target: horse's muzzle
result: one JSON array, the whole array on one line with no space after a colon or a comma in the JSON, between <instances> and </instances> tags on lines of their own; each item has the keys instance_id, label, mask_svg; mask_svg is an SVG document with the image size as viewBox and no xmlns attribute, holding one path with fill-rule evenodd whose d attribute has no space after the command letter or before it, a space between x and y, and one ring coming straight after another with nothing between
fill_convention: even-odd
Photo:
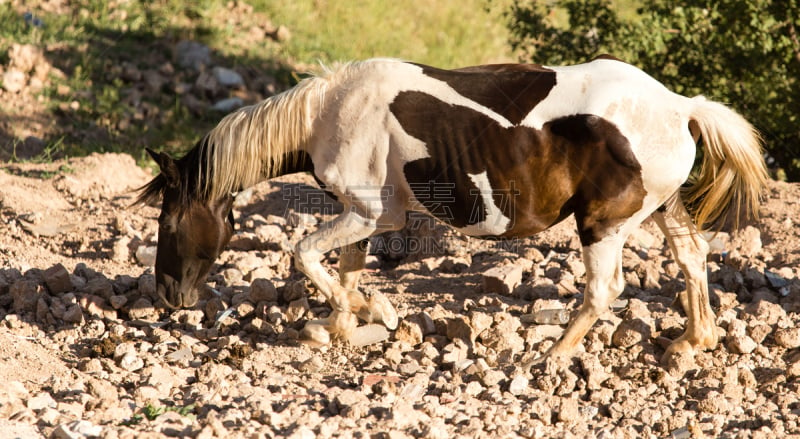
<instances>
[{"instance_id":1,"label":"horse's muzzle","mask_svg":"<svg viewBox=\"0 0 800 439\"><path fill-rule=\"evenodd\" d=\"M183 285L172 277L165 273L157 286L157 294L165 303L169 307L173 309L189 308L194 306L198 301L198 289L193 285L186 283Z\"/></svg>"}]
</instances>

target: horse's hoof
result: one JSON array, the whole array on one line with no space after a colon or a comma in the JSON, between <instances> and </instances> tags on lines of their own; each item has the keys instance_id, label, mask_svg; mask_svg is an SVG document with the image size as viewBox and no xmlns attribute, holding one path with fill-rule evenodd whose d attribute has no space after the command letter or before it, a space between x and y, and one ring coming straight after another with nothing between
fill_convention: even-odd
<instances>
[{"instance_id":1,"label":"horse's hoof","mask_svg":"<svg viewBox=\"0 0 800 439\"><path fill-rule=\"evenodd\" d=\"M308 322L300 332L299 337L300 342L314 348L320 348L329 344L331 339L330 333L329 332L321 321L316 320Z\"/></svg>"},{"instance_id":2,"label":"horse's hoof","mask_svg":"<svg viewBox=\"0 0 800 439\"><path fill-rule=\"evenodd\" d=\"M366 308L361 309L357 316L368 323L383 323L389 330L393 330L397 328L399 319L396 311L387 297L383 294L379 292L374 292L369 299Z\"/></svg>"},{"instance_id":3,"label":"horse's hoof","mask_svg":"<svg viewBox=\"0 0 800 439\"><path fill-rule=\"evenodd\" d=\"M348 312L337 311L335 309L326 320L327 324L326 328L331 335L336 338L349 339L353 332L358 327L358 320L355 314Z\"/></svg>"}]
</instances>

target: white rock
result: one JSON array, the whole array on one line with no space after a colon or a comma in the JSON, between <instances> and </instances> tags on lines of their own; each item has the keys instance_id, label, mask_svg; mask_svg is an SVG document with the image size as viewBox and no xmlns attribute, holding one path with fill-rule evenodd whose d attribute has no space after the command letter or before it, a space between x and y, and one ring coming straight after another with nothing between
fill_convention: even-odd
<instances>
[{"instance_id":1,"label":"white rock","mask_svg":"<svg viewBox=\"0 0 800 439\"><path fill-rule=\"evenodd\" d=\"M85 420L79 420L64 424L59 425L52 433L50 437L60 439L80 439L100 436L103 430L102 426L96 426L90 422Z\"/></svg>"},{"instance_id":2,"label":"white rock","mask_svg":"<svg viewBox=\"0 0 800 439\"><path fill-rule=\"evenodd\" d=\"M192 69L196 71L200 71L211 62L210 49L206 46L198 42L192 41L184 40L177 43L175 50L175 56L177 64L183 68Z\"/></svg>"},{"instance_id":3,"label":"white rock","mask_svg":"<svg viewBox=\"0 0 800 439\"><path fill-rule=\"evenodd\" d=\"M521 374L512 379L509 385L508 391L512 394L516 396L520 395L524 393L528 390L529 384L529 380Z\"/></svg>"},{"instance_id":4,"label":"white rock","mask_svg":"<svg viewBox=\"0 0 800 439\"><path fill-rule=\"evenodd\" d=\"M221 112L226 113L233 111L243 106L244 102L241 98L237 97L231 97L215 102L210 109Z\"/></svg>"},{"instance_id":5,"label":"white rock","mask_svg":"<svg viewBox=\"0 0 800 439\"><path fill-rule=\"evenodd\" d=\"M147 267L153 267L155 264L157 250L157 246L146 246L142 245L137 248L135 255L136 259L140 265Z\"/></svg>"},{"instance_id":6,"label":"white rock","mask_svg":"<svg viewBox=\"0 0 800 439\"><path fill-rule=\"evenodd\" d=\"M241 75L234 70L219 66L217 66L212 69L212 73L220 85L230 88L240 88L244 86L244 81Z\"/></svg>"},{"instance_id":7,"label":"white rock","mask_svg":"<svg viewBox=\"0 0 800 439\"><path fill-rule=\"evenodd\" d=\"M2 79L3 86L8 92L13 93L17 93L25 87L27 81L26 76L23 72L15 69L10 69L4 73Z\"/></svg>"}]
</instances>

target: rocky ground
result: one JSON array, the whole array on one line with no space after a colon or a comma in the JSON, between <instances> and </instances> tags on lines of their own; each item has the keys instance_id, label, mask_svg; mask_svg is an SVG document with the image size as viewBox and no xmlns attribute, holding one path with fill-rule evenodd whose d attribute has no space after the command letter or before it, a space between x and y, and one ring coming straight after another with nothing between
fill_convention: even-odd
<instances>
[{"instance_id":1,"label":"rocky ground","mask_svg":"<svg viewBox=\"0 0 800 439\"><path fill-rule=\"evenodd\" d=\"M243 194L235 211L237 234L214 268L208 281L221 295L206 297L195 310L167 311L156 298L152 268L158 210L152 207L130 207L134 189L152 177L126 155L106 154L39 165L5 165L0 175L2 199L0 237L0 429L6 437L294 437L448 438L459 437L773 437L800 433L799 251L800 185L772 183L760 222L735 235L719 234L708 267L721 342L715 350L698 354L695 361L665 369L659 362L667 342L681 334L686 319L673 300L684 284L657 228L647 222L626 246L624 267L628 288L610 311L590 332L572 363L561 368L549 363L529 373L518 366L522 354L544 352L563 329L559 320L536 323L551 310L575 310L580 303L585 274L571 220L535 238L505 243L470 240L428 221L415 221L410 229L374 239L363 286L386 294L400 313L401 325L384 340L359 347L340 342L318 352L296 341L306 319L324 317L329 310L320 297L292 268L290 246L337 210L311 183L309 176L291 176L262 184ZM334 253L325 262L335 269L338 256Z\"/></svg>"},{"instance_id":2,"label":"rocky ground","mask_svg":"<svg viewBox=\"0 0 800 439\"><path fill-rule=\"evenodd\" d=\"M550 362L530 372L519 367L522 356L544 353L564 329L562 317L580 305L586 276L572 220L531 239L500 243L468 239L423 218L414 216L406 230L374 238L362 287L386 294L402 318L397 330L372 343L357 345L340 342L320 351L297 343L298 332L307 320L326 316L329 309L314 289L292 269L292 246L340 208L317 190L308 176L288 176L243 192L235 210L237 234L212 270L208 283L220 294L203 298L196 310L168 311L156 297L153 273L158 209L131 205L135 189L153 177L125 154L92 155L40 164L2 164L0 183L0 436L21 438L274 437L444 438L507 437L777 437L800 433L800 326L800 226L800 185L774 182L763 205L761 221L734 235L716 235L708 269L721 341L716 349L666 368L659 363L666 346L684 330L685 315L672 301L685 285L657 227L647 222L627 243L624 261L626 291L583 341L582 350L564 368ZM178 41L139 64L112 63L102 80L121 85L118 112L91 113L103 103L99 96L69 87L70 66L57 65L58 46L13 45L1 70L0 98L11 116L0 118L0 159L46 157L52 147L43 139L60 137L107 144L111 134L166 129L176 120L160 99L177 102L192 114L213 118L278 91L284 86L255 70L225 64L205 46L189 41ZM289 38L288 29L270 25L237 2L230 2L237 25L264 44ZM334 270L339 259L334 251L324 262ZM74 123L81 115L93 121L87 127ZM57 105L42 98L50 88Z\"/></svg>"}]
</instances>

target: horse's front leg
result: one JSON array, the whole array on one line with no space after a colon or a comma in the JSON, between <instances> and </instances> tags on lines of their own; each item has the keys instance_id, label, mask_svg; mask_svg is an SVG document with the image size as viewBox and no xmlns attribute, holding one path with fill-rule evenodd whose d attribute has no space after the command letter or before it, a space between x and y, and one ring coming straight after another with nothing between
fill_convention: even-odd
<instances>
[{"instance_id":1,"label":"horse's front leg","mask_svg":"<svg viewBox=\"0 0 800 439\"><path fill-rule=\"evenodd\" d=\"M570 322L561 339L556 342L546 355L552 357L565 357L571 355L587 333L601 316L610 309L610 305L624 289L624 281L621 262L623 245L625 238L621 235L608 236L603 240L583 247L583 256L587 270L587 284L585 288L583 302L577 314Z\"/></svg>"},{"instance_id":2,"label":"horse's front leg","mask_svg":"<svg viewBox=\"0 0 800 439\"><path fill-rule=\"evenodd\" d=\"M314 284L332 307L331 315L325 319L309 322L301 333L301 337L313 344L326 344L331 336L348 339L357 325L357 316L370 316L369 321L382 321L392 330L397 324L397 315L393 307L385 300L366 299L360 291L348 287L357 285L357 273L362 266L365 253L355 248L355 255L347 254L353 247L373 234L377 228L376 221L364 217L351 210L347 210L344 214L329 222L322 225L318 230L299 242L295 250L295 262L297 269L304 273ZM329 251L344 246L345 264L347 274L342 281L348 286L341 284L334 279L321 264L322 256Z\"/></svg>"},{"instance_id":3,"label":"horse's front leg","mask_svg":"<svg viewBox=\"0 0 800 439\"><path fill-rule=\"evenodd\" d=\"M339 259L339 268L340 284L347 289L357 289L360 277L365 265L369 244L369 239L364 239L342 247Z\"/></svg>"}]
</instances>

